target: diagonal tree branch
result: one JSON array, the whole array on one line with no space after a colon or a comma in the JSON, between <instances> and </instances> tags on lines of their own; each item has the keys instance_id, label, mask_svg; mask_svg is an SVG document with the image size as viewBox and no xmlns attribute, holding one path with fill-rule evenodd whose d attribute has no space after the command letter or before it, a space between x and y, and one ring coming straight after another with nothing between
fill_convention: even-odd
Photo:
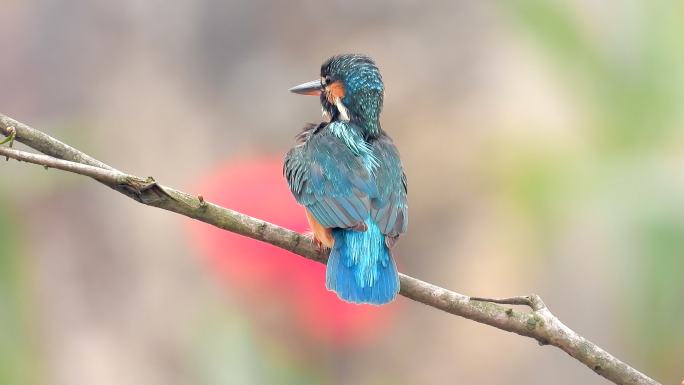
<instances>
[{"instance_id":1,"label":"diagonal tree branch","mask_svg":"<svg viewBox=\"0 0 684 385\"><path fill-rule=\"evenodd\" d=\"M143 204L160 208L202 221L220 228L271 244L309 259L324 263L328 256L316 250L309 237L255 218L207 202L200 196L195 196L158 184L152 177L142 178L124 173L46 134L0 114L0 131L5 137L15 132L16 140L44 154L42 155L0 146L0 156L54 168L90 177ZM600 375L617 384L659 384L657 382L618 359L566 326L551 312L537 295L497 299L469 297L400 273L401 290L399 294L413 300L446 312L537 340L539 344L556 346ZM531 312L519 311L499 304L530 306Z\"/></svg>"}]
</instances>

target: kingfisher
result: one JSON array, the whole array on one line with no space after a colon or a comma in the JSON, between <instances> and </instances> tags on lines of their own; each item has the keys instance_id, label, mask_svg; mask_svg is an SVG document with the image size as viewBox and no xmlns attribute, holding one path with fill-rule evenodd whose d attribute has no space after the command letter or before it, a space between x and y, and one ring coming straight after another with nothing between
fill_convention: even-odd
<instances>
[{"instance_id":1,"label":"kingfisher","mask_svg":"<svg viewBox=\"0 0 684 385\"><path fill-rule=\"evenodd\" d=\"M392 254L392 249L401 234L406 233L408 222L407 182L400 159L399 153L392 140L381 127L379 120L384 98L384 85L378 67L370 57L359 54L344 54L331 57L322 64L319 79L293 87L289 91L297 94L319 96L324 119L320 124L308 124L297 137L297 144L285 155L283 172L291 191L298 203L304 206L307 219L313 234L313 240L317 247L330 249L326 270L326 288L335 292L340 299L351 303L381 305L392 301L400 290L399 276Z\"/></svg>"}]
</instances>

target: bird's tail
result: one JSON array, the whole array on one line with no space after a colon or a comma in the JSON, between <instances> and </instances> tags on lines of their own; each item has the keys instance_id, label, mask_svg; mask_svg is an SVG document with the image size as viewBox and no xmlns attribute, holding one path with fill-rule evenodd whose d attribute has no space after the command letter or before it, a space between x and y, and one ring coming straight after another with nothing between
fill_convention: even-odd
<instances>
[{"instance_id":1,"label":"bird's tail","mask_svg":"<svg viewBox=\"0 0 684 385\"><path fill-rule=\"evenodd\" d=\"M367 231L357 231L349 229L333 229L334 244L327 263L326 286L329 290L335 291L340 298L346 301L354 303L365 303L377 305L388 303L394 299L399 290L399 279L397 270L390 251L385 242L385 237L373 220L366 219Z\"/></svg>"}]
</instances>

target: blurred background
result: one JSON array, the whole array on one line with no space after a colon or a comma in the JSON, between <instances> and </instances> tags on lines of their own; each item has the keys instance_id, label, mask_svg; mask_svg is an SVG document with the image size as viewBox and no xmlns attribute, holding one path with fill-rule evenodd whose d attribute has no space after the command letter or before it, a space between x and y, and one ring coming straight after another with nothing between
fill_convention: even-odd
<instances>
[{"instance_id":1,"label":"blurred background","mask_svg":"<svg viewBox=\"0 0 684 385\"><path fill-rule=\"evenodd\" d=\"M335 53L360 52L374 56L382 71L387 89L382 123L400 149L408 178L411 222L396 251L402 272L466 294L499 297L537 292L568 326L662 383L679 383L684 377L684 137L682 107L684 92L684 5L679 1L385 1L167 1L3 0L0 18L0 112L44 131L126 172L142 175L295 230L306 231L304 215L291 198L280 172L281 158L305 123L321 120L317 99L288 94L289 87L318 77L320 63ZM603 384L607 382L556 348L538 346L534 341L449 315L402 298L383 308L345 306L323 289L323 266L160 210L142 206L82 177L14 162L0 164L0 384Z\"/></svg>"}]
</instances>

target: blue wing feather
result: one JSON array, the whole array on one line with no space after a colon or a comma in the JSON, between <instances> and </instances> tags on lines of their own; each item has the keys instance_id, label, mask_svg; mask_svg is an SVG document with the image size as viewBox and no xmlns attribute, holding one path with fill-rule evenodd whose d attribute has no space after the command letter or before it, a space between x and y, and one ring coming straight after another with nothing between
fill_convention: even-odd
<instances>
[{"instance_id":1,"label":"blue wing feather","mask_svg":"<svg viewBox=\"0 0 684 385\"><path fill-rule=\"evenodd\" d=\"M370 217L375 221L383 234L395 238L406 231L408 219L406 193L406 180L396 148L389 137L383 133L378 137L367 142L360 136L355 136L354 127L348 123L336 122L332 124L324 124L309 127L300 137L301 143L288 152L285 159L284 174L297 201L306 207L323 226L329 228L347 228L352 227Z\"/></svg>"},{"instance_id":2,"label":"blue wing feather","mask_svg":"<svg viewBox=\"0 0 684 385\"><path fill-rule=\"evenodd\" d=\"M400 234L406 231L408 218L406 195L406 180L397 151L391 140L383 132L377 137L367 140L350 123L335 122L310 127L300 136L301 142L285 156L284 174L295 197L322 226L333 229L334 244L329 256L326 275L326 287L334 291L344 300L356 303L384 304L392 300L399 290L399 278L390 250ZM357 230L362 221L364 231Z\"/></svg>"},{"instance_id":3,"label":"blue wing feather","mask_svg":"<svg viewBox=\"0 0 684 385\"><path fill-rule=\"evenodd\" d=\"M375 180L378 191L377 199L373 200L371 207L371 216L377 223L383 234L392 237L396 237L406 232L408 224L408 212L406 178L401 165L399 154L391 139L382 132L380 136L372 142L373 150L380 163L375 173Z\"/></svg>"}]
</instances>

